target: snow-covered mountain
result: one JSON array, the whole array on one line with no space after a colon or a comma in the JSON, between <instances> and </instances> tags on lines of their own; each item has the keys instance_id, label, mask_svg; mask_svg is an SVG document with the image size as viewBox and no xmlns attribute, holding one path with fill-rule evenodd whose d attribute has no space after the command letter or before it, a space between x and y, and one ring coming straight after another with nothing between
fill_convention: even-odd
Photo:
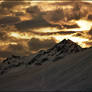
<instances>
[{"instance_id":1,"label":"snow-covered mountain","mask_svg":"<svg viewBox=\"0 0 92 92\"><path fill-rule=\"evenodd\" d=\"M64 40L57 44L51 48L45 51L46 50L42 50L38 53L36 53L38 54L34 56L34 58L28 63L30 64L34 63L39 65L45 62L46 61L50 61L48 60L53 61L55 61L59 59L61 59L68 55L72 53L76 53L84 50L84 49L80 47L80 46L68 39L69 40L64 39Z\"/></svg>"},{"instance_id":2,"label":"snow-covered mountain","mask_svg":"<svg viewBox=\"0 0 92 92\"><path fill-rule=\"evenodd\" d=\"M85 49L80 47L80 46L70 40L64 40L62 41L51 48L47 50L42 50L37 53L37 54L30 56L25 57L15 56L14 55L10 57L3 61L0 65L0 71L2 75L2 77L0 74L0 92L5 91L54 91L58 92L58 91L62 92L66 91L81 92L79 91L86 92L92 92L92 48Z\"/></svg>"},{"instance_id":3,"label":"snow-covered mountain","mask_svg":"<svg viewBox=\"0 0 92 92\"><path fill-rule=\"evenodd\" d=\"M8 71L9 70L16 67L20 67L22 65L26 66L29 65L35 64L36 65L40 65L45 62L48 61L46 62L50 61L54 61L53 62L63 58L68 55L74 53L80 52L80 51L84 50L84 49L80 47L80 46L68 39L69 40L64 39L64 40L57 44L51 48L47 50L42 50L38 52L38 53L33 56L28 55L30 56L26 57L23 57L11 55L13 56L9 57L0 64L0 73L1 75Z\"/></svg>"}]
</instances>

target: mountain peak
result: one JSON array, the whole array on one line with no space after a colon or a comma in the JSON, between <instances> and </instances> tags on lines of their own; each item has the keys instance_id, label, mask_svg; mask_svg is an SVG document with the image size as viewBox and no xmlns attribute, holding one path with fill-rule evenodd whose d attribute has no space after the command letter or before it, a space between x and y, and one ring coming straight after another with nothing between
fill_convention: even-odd
<instances>
[{"instance_id":1,"label":"mountain peak","mask_svg":"<svg viewBox=\"0 0 92 92\"><path fill-rule=\"evenodd\" d=\"M81 48L78 44L70 40L70 39L65 39L55 45L53 48L51 48L51 50L57 47L58 48L64 49L65 47L67 47L67 49L71 48L71 46L73 46L74 45L75 47L80 47ZM63 48L64 47L64 48Z\"/></svg>"},{"instance_id":2,"label":"mountain peak","mask_svg":"<svg viewBox=\"0 0 92 92\"><path fill-rule=\"evenodd\" d=\"M78 45L76 43L69 39L65 39L63 40L58 44L75 44Z\"/></svg>"},{"instance_id":3,"label":"mountain peak","mask_svg":"<svg viewBox=\"0 0 92 92\"><path fill-rule=\"evenodd\" d=\"M0 66L0 74L2 74L8 71L9 69L20 66L21 65L27 65L25 64L29 65L33 64L40 65L45 62L48 61L53 61L53 62L63 58L67 56L68 55L73 54L71 53L76 53L81 51L85 49L82 48L78 45L72 41L68 39L66 40L65 38L64 40L59 43L58 43L54 46L51 48L47 50L42 50L40 51L36 54L32 56L31 60L29 57L31 57L31 56L24 58L26 57L22 57L13 55L5 60L4 60ZM28 63L25 63L25 61L26 59L27 61L26 62Z\"/></svg>"},{"instance_id":4,"label":"mountain peak","mask_svg":"<svg viewBox=\"0 0 92 92\"><path fill-rule=\"evenodd\" d=\"M54 61L54 59L59 57L60 58L64 57L70 54L79 52L83 50L83 48L82 48L74 42L69 39L65 40L67 39L65 39L59 43L56 44L56 45L49 49L45 51L41 51L34 57L33 58L29 63L31 64L35 62L37 64L41 64L41 63L46 61L50 59L52 61Z\"/></svg>"},{"instance_id":5,"label":"mountain peak","mask_svg":"<svg viewBox=\"0 0 92 92\"><path fill-rule=\"evenodd\" d=\"M60 56L59 55L65 54L64 55L72 53L76 53L82 51L84 49L82 48L74 42L69 39L66 40L65 38L64 40L59 43L58 43L54 46L46 51L49 53L51 53L49 54L53 56L54 55Z\"/></svg>"}]
</instances>

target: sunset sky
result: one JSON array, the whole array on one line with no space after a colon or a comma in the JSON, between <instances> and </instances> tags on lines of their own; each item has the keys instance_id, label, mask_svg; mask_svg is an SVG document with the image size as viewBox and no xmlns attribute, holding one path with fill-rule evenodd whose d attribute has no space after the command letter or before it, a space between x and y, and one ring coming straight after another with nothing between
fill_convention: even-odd
<instances>
[{"instance_id":1,"label":"sunset sky","mask_svg":"<svg viewBox=\"0 0 92 92\"><path fill-rule=\"evenodd\" d=\"M47 49L51 47L55 44L63 40L64 39L69 39L75 42L79 45L84 48L87 47L91 47L92 45L92 1L89 1L85 0L85 2L82 0L58 0L48 1L46 0L42 1L20 0L1 0L0 3L0 58L1 60L11 55L18 55L23 56L35 53L40 50L43 49Z\"/></svg>"}]
</instances>

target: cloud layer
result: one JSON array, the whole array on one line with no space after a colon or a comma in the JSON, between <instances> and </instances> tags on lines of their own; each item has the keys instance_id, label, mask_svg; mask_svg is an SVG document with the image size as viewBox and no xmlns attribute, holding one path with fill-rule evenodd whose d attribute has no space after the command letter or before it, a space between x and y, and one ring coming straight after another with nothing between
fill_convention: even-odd
<instances>
[{"instance_id":1,"label":"cloud layer","mask_svg":"<svg viewBox=\"0 0 92 92\"><path fill-rule=\"evenodd\" d=\"M27 0L16 0L12 1L8 0L4 0L1 4L0 2L0 39L0 49L1 47L0 53L0 57L6 57L13 54L22 55L28 55L29 53L36 52L42 49L46 49L54 45L56 42L61 40L65 38L70 38L76 41L81 43L82 40L85 46L92 46L92 29L85 31L87 30L78 30L83 28L80 27L87 26L87 23L89 23L92 23L92 3L77 1L79 2L73 1L69 1L65 2L61 1L57 2L53 1L54 2L34 2L30 1L28 2L24 2ZM78 23L79 20L85 20L86 22L88 22L86 23L80 22ZM13 32L18 33L11 36L11 35L9 34ZM79 38L82 39L81 41L80 40L78 41Z\"/></svg>"},{"instance_id":2,"label":"cloud layer","mask_svg":"<svg viewBox=\"0 0 92 92\"><path fill-rule=\"evenodd\" d=\"M46 40L42 41L36 38L32 38L28 43L30 48L30 50L34 51L38 51L42 49L47 49L51 47L57 43L52 39L50 40Z\"/></svg>"}]
</instances>

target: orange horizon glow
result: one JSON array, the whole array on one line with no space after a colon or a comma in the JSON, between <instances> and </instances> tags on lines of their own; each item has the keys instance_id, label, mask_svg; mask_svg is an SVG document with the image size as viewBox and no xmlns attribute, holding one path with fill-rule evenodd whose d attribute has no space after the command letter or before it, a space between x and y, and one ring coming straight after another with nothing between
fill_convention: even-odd
<instances>
[{"instance_id":1,"label":"orange horizon glow","mask_svg":"<svg viewBox=\"0 0 92 92\"><path fill-rule=\"evenodd\" d=\"M18 32L11 32L7 34L11 37L13 37L17 39L28 39L29 40L33 38L36 38L40 40L44 40L43 41L47 39L54 39L56 42L57 43L63 40L64 39L69 39L73 41L74 42L79 43L77 44L84 48L86 47L90 47L92 45L87 45L83 43L88 42L90 42L89 37L91 37L86 34L84 34L85 38L83 37L81 37L73 36L73 34L65 35L61 34L63 35L58 34L58 32L66 31L64 32L71 31L78 32L82 31L85 32L89 32L89 31L92 27L92 21L89 21L81 19L81 20L74 21L73 19L73 22L77 23L77 24L80 28L65 29L60 29L48 27L43 28L35 29L32 31L39 33L44 33L44 35L41 35L33 34L29 32L22 33ZM57 34L45 35L47 33L54 33L52 32L57 32ZM77 34L75 33L74 33L75 35Z\"/></svg>"}]
</instances>

